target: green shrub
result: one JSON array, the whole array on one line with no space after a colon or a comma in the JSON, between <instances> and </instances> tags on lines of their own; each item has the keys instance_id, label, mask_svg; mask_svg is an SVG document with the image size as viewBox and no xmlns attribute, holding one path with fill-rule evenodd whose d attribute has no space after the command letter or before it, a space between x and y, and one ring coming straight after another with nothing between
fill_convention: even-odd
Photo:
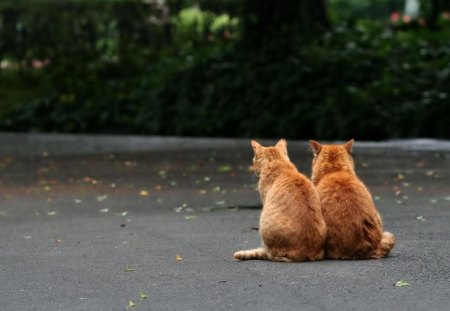
<instances>
[{"instance_id":1,"label":"green shrub","mask_svg":"<svg viewBox=\"0 0 450 311\"><path fill-rule=\"evenodd\" d=\"M197 66L180 72L159 92L159 100L165 108L161 132L166 134L187 135L243 136L255 136L304 138L313 137L330 139L355 137L361 139L382 139L392 137L411 137L415 136L450 137L449 97L450 83L450 44L446 39L448 34L437 36L430 32L394 34L372 25L359 25L355 30L339 27L315 43L306 44L301 43L282 52L276 45L257 52L235 50L200 62Z\"/></svg>"},{"instance_id":2,"label":"green shrub","mask_svg":"<svg viewBox=\"0 0 450 311\"><path fill-rule=\"evenodd\" d=\"M431 32L420 28L399 32L376 24L358 23L353 27L339 26L313 41L305 41L300 37L288 41L281 39L258 50L245 49L238 41L210 40L203 31L219 31L229 20L220 15L208 14L201 15L203 29L183 18L177 26L183 28L173 38L173 44L165 45L156 40L160 30L151 29L152 36L141 29L140 23L118 24L114 14L115 10L124 10L139 20L139 8L115 2L107 3L126 6L119 8L112 6L107 10L84 11L84 7L68 7L63 5L55 16L53 27L58 27L58 36L45 38L47 46L40 44L37 38L34 45L30 35L23 36L31 47L25 55L30 61L35 57L51 59L51 64L42 70L40 77L47 77L48 92L0 116L0 129L25 131L110 132L205 136L252 136L330 139L380 139L396 137L450 137L450 93L450 54L449 31ZM27 33L44 31L49 25L30 22L39 17L42 7L22 21ZM215 23L209 20L212 15L223 21ZM103 6L106 2L94 1L92 5ZM154 44L145 44L148 38L154 38ZM20 57L10 50L9 57Z\"/></svg>"}]
</instances>

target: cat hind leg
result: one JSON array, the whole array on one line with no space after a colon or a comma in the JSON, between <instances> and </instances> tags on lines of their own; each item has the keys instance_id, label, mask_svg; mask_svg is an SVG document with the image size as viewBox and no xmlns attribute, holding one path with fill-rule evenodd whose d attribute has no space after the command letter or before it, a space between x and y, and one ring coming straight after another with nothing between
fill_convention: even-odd
<instances>
[{"instance_id":1,"label":"cat hind leg","mask_svg":"<svg viewBox=\"0 0 450 311\"><path fill-rule=\"evenodd\" d=\"M395 237L392 233L388 232L384 232L383 235L382 239L378 247L375 251L372 256L373 259L377 259L387 257L390 252L394 246L395 244Z\"/></svg>"}]
</instances>

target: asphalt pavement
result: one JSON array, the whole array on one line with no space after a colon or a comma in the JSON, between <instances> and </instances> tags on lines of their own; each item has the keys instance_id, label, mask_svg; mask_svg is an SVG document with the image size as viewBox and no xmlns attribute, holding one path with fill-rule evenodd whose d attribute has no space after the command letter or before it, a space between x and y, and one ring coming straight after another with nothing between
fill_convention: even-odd
<instances>
[{"instance_id":1,"label":"asphalt pavement","mask_svg":"<svg viewBox=\"0 0 450 311\"><path fill-rule=\"evenodd\" d=\"M389 257L381 260L351 261L324 261L308 263L278 263L263 261L238 262L232 256L235 251L259 246L258 221L261 206L258 194L255 190L256 179L248 170L253 155L248 139L207 139L122 136L85 136L0 133L0 310L284 310L450 310L450 141L400 140L376 143L356 141L354 149L357 172L370 189L383 219L385 229L396 234L397 244ZM306 142L287 141L291 159L306 176L310 174L311 153Z\"/></svg>"}]
</instances>

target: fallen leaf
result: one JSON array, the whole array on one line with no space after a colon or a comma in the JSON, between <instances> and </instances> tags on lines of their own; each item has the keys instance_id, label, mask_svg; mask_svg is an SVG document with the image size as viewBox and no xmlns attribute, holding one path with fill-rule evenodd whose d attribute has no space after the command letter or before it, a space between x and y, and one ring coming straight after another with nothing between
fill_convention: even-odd
<instances>
[{"instance_id":1,"label":"fallen leaf","mask_svg":"<svg viewBox=\"0 0 450 311\"><path fill-rule=\"evenodd\" d=\"M194 219L197 217L194 215L189 215L191 216L187 216L183 217L187 220Z\"/></svg>"},{"instance_id":2,"label":"fallen leaf","mask_svg":"<svg viewBox=\"0 0 450 311\"><path fill-rule=\"evenodd\" d=\"M397 287L410 286L410 285L407 281L403 280L400 280L398 281L393 285Z\"/></svg>"},{"instance_id":3,"label":"fallen leaf","mask_svg":"<svg viewBox=\"0 0 450 311\"><path fill-rule=\"evenodd\" d=\"M136 305L132 300L131 301L130 299L128 305L127 309L129 309L137 306Z\"/></svg>"},{"instance_id":4,"label":"fallen leaf","mask_svg":"<svg viewBox=\"0 0 450 311\"><path fill-rule=\"evenodd\" d=\"M149 195L148 191L144 190L141 190L140 192L140 196L148 196Z\"/></svg>"},{"instance_id":5,"label":"fallen leaf","mask_svg":"<svg viewBox=\"0 0 450 311\"><path fill-rule=\"evenodd\" d=\"M397 180L401 180L405 179L405 176L403 174L399 173L400 174L397 174L396 178Z\"/></svg>"},{"instance_id":6,"label":"fallen leaf","mask_svg":"<svg viewBox=\"0 0 450 311\"><path fill-rule=\"evenodd\" d=\"M207 182L211 181L211 178L207 176L205 176L204 179L205 182Z\"/></svg>"},{"instance_id":7,"label":"fallen leaf","mask_svg":"<svg viewBox=\"0 0 450 311\"><path fill-rule=\"evenodd\" d=\"M108 197L107 195L99 195L101 196L97 196L97 198L96 198L98 202L102 202L106 200Z\"/></svg>"},{"instance_id":8,"label":"fallen leaf","mask_svg":"<svg viewBox=\"0 0 450 311\"><path fill-rule=\"evenodd\" d=\"M85 182L94 184L94 185L98 183L97 180L94 179L89 177L86 177L82 180Z\"/></svg>"},{"instance_id":9,"label":"fallen leaf","mask_svg":"<svg viewBox=\"0 0 450 311\"><path fill-rule=\"evenodd\" d=\"M222 173L226 173L232 171L232 167L228 165L223 165L218 168L218 172Z\"/></svg>"},{"instance_id":10,"label":"fallen leaf","mask_svg":"<svg viewBox=\"0 0 450 311\"><path fill-rule=\"evenodd\" d=\"M175 181L170 181L170 183L169 184L173 187L177 185L177 182Z\"/></svg>"},{"instance_id":11,"label":"fallen leaf","mask_svg":"<svg viewBox=\"0 0 450 311\"><path fill-rule=\"evenodd\" d=\"M218 205L223 205L227 202L225 201L216 201L215 204Z\"/></svg>"},{"instance_id":12,"label":"fallen leaf","mask_svg":"<svg viewBox=\"0 0 450 311\"><path fill-rule=\"evenodd\" d=\"M437 199L432 199L431 198L430 203L436 204L434 203L437 203Z\"/></svg>"},{"instance_id":13,"label":"fallen leaf","mask_svg":"<svg viewBox=\"0 0 450 311\"><path fill-rule=\"evenodd\" d=\"M175 260L178 261L182 261L183 259L180 255L176 254L176 256Z\"/></svg>"},{"instance_id":14,"label":"fallen leaf","mask_svg":"<svg viewBox=\"0 0 450 311\"><path fill-rule=\"evenodd\" d=\"M162 190L162 186L158 184L158 185L155 186L155 190L160 191Z\"/></svg>"},{"instance_id":15,"label":"fallen leaf","mask_svg":"<svg viewBox=\"0 0 450 311\"><path fill-rule=\"evenodd\" d=\"M148 297L145 293L141 291L139 294L140 298L143 300L147 299Z\"/></svg>"},{"instance_id":16,"label":"fallen leaf","mask_svg":"<svg viewBox=\"0 0 450 311\"><path fill-rule=\"evenodd\" d=\"M110 212L109 211L109 209L107 208L102 208L104 209L100 209L99 212L104 213Z\"/></svg>"},{"instance_id":17,"label":"fallen leaf","mask_svg":"<svg viewBox=\"0 0 450 311\"><path fill-rule=\"evenodd\" d=\"M179 213L188 206L186 203L183 203L181 206L174 208L174 211L177 213Z\"/></svg>"},{"instance_id":18,"label":"fallen leaf","mask_svg":"<svg viewBox=\"0 0 450 311\"><path fill-rule=\"evenodd\" d=\"M416 219L421 221L424 222L426 220L423 216L419 215L421 216L417 216Z\"/></svg>"},{"instance_id":19,"label":"fallen leaf","mask_svg":"<svg viewBox=\"0 0 450 311\"><path fill-rule=\"evenodd\" d=\"M121 213L117 213L114 215L119 216L124 216L122 217L127 216L128 212L129 211L125 211Z\"/></svg>"},{"instance_id":20,"label":"fallen leaf","mask_svg":"<svg viewBox=\"0 0 450 311\"><path fill-rule=\"evenodd\" d=\"M74 199L74 202L78 204L82 203L82 200L78 199Z\"/></svg>"},{"instance_id":21,"label":"fallen leaf","mask_svg":"<svg viewBox=\"0 0 450 311\"><path fill-rule=\"evenodd\" d=\"M365 162L362 162L361 165L363 168L367 168L371 166L367 163Z\"/></svg>"},{"instance_id":22,"label":"fallen leaf","mask_svg":"<svg viewBox=\"0 0 450 311\"><path fill-rule=\"evenodd\" d=\"M431 171L428 171L424 174L427 176L432 176L436 173L435 172L430 170Z\"/></svg>"},{"instance_id":23,"label":"fallen leaf","mask_svg":"<svg viewBox=\"0 0 450 311\"><path fill-rule=\"evenodd\" d=\"M126 268L125 267L124 272L133 272L137 270L134 268L128 268L130 267Z\"/></svg>"},{"instance_id":24,"label":"fallen leaf","mask_svg":"<svg viewBox=\"0 0 450 311\"><path fill-rule=\"evenodd\" d=\"M54 216L58 213L55 211L47 211L47 215L50 216Z\"/></svg>"},{"instance_id":25,"label":"fallen leaf","mask_svg":"<svg viewBox=\"0 0 450 311\"><path fill-rule=\"evenodd\" d=\"M425 161L421 161L419 162L418 162L414 165L419 168L421 167L424 167L426 163Z\"/></svg>"}]
</instances>

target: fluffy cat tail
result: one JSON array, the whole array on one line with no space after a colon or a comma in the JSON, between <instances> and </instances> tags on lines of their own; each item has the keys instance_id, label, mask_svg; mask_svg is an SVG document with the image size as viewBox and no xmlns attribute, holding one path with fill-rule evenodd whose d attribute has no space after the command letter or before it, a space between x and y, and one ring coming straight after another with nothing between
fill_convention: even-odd
<instances>
[{"instance_id":1,"label":"fluffy cat tail","mask_svg":"<svg viewBox=\"0 0 450 311\"><path fill-rule=\"evenodd\" d=\"M292 261L288 258L284 257L278 257L274 256L265 248L260 247L262 248L259 248L248 250L239 251L234 253L234 258L235 258L242 261L247 260L266 260L277 261L288 262Z\"/></svg>"},{"instance_id":2,"label":"fluffy cat tail","mask_svg":"<svg viewBox=\"0 0 450 311\"><path fill-rule=\"evenodd\" d=\"M390 252L393 248L395 244L395 237L392 233L388 232L384 232L383 235L382 239L377 249L372 256L372 258L377 259L387 257Z\"/></svg>"},{"instance_id":3,"label":"fluffy cat tail","mask_svg":"<svg viewBox=\"0 0 450 311\"><path fill-rule=\"evenodd\" d=\"M265 248L255 248L257 249L239 251L234 253L234 258L235 258L239 260L270 260L270 256L268 252Z\"/></svg>"}]
</instances>

